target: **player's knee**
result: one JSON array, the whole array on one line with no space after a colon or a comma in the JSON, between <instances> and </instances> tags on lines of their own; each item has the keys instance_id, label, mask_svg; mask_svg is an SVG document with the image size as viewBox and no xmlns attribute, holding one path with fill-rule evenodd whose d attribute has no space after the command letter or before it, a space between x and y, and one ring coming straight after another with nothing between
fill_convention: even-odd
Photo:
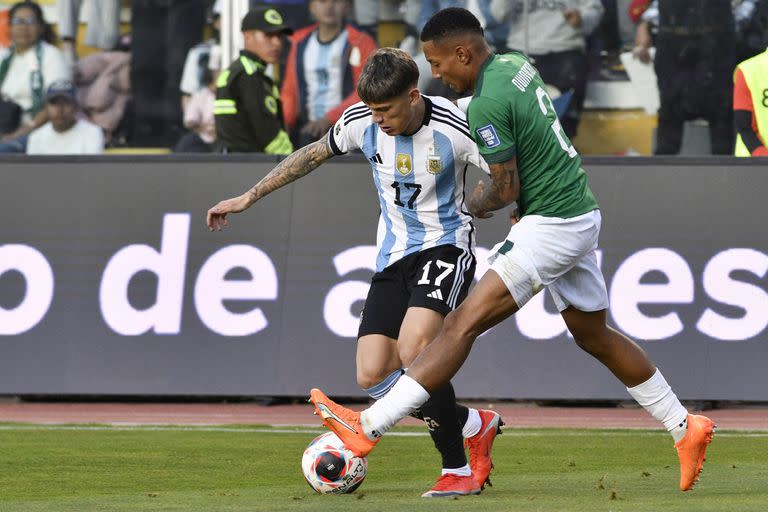
<instances>
[{"instance_id":1,"label":"player's knee","mask_svg":"<svg viewBox=\"0 0 768 512\"><path fill-rule=\"evenodd\" d=\"M381 369L373 368L358 367L356 374L357 384L363 389L368 389L374 386L383 380L386 376L385 372Z\"/></svg>"},{"instance_id":2,"label":"player's knee","mask_svg":"<svg viewBox=\"0 0 768 512\"><path fill-rule=\"evenodd\" d=\"M431 341L433 336L429 333L425 332L416 332L411 335L407 341L403 340L398 342L398 353L401 361L404 367L408 367Z\"/></svg>"},{"instance_id":3,"label":"player's knee","mask_svg":"<svg viewBox=\"0 0 768 512\"><path fill-rule=\"evenodd\" d=\"M358 384L368 395L377 400L383 397L397 382L404 373L403 368L398 368L389 372L382 370L367 374L361 374L359 370L357 376Z\"/></svg>"}]
</instances>

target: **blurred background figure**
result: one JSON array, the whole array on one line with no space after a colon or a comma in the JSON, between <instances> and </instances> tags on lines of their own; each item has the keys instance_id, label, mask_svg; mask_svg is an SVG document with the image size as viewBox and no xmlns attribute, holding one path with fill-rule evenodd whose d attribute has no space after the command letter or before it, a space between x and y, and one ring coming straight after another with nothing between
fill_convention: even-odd
<instances>
[{"instance_id":1,"label":"blurred background figure","mask_svg":"<svg viewBox=\"0 0 768 512\"><path fill-rule=\"evenodd\" d=\"M455 100L457 94L438 80L433 79L430 67L421 49L420 33L429 18L439 10L451 7L461 7L470 11L480 22L485 32L486 39L491 47L497 50L501 50L505 47L508 30L506 24L496 22L490 11L490 0L404 0L402 7L405 30L405 37L400 44L400 48L412 55L420 70L419 87L424 94L439 95Z\"/></svg>"},{"instance_id":2,"label":"blurred background figure","mask_svg":"<svg viewBox=\"0 0 768 512\"><path fill-rule=\"evenodd\" d=\"M291 37L291 48L287 62L281 96L285 123L292 140L298 148L318 139L337 121L346 108L360 101L356 88L360 72L369 55L378 47L372 36L359 30L346 21L351 9L351 0L310 0L309 9L316 23L297 32Z\"/></svg>"},{"instance_id":3,"label":"blurred background figure","mask_svg":"<svg viewBox=\"0 0 768 512\"><path fill-rule=\"evenodd\" d=\"M220 40L220 30L221 20L218 8L215 4L207 11L206 20L207 28L210 35L208 39L197 44L188 51L183 69L180 85L182 107L183 111L191 96L207 85L206 78L210 69L221 69Z\"/></svg>"},{"instance_id":4,"label":"blurred background figure","mask_svg":"<svg viewBox=\"0 0 768 512\"><path fill-rule=\"evenodd\" d=\"M90 121L103 129L108 146L126 145L131 131L126 125L131 97L130 69L131 55L128 48L119 46L115 51L104 51L91 54L80 59L75 66L75 83L77 87L79 105Z\"/></svg>"},{"instance_id":5,"label":"blurred background figure","mask_svg":"<svg viewBox=\"0 0 768 512\"><path fill-rule=\"evenodd\" d=\"M286 24L280 12L273 8L262 7L249 11L241 21L244 48L237 59L219 75L216 84L216 97L214 107L217 137L221 148L224 152L260 152L283 155L290 154L294 149L283 122L279 88L266 71L267 66L278 62L281 54L283 36L292 34L293 30Z\"/></svg>"},{"instance_id":6,"label":"blurred background figure","mask_svg":"<svg viewBox=\"0 0 768 512\"><path fill-rule=\"evenodd\" d=\"M11 43L10 35L9 14L9 9L3 8L0 11L0 48L8 48Z\"/></svg>"},{"instance_id":7,"label":"blurred background figure","mask_svg":"<svg viewBox=\"0 0 768 512\"><path fill-rule=\"evenodd\" d=\"M561 0L546 2L534 2L527 0L490 0L490 11L497 22L506 24L510 27L506 44L507 49L521 52L530 57L545 83L556 88L564 94L572 90L572 97L561 120L565 133L572 139L576 133L585 97L588 65L587 54L587 37L599 26L604 10L601 0Z\"/></svg>"},{"instance_id":8,"label":"blurred background figure","mask_svg":"<svg viewBox=\"0 0 768 512\"><path fill-rule=\"evenodd\" d=\"M376 40L378 34L379 10L379 0L354 0L354 19L358 27L367 33Z\"/></svg>"},{"instance_id":9,"label":"blurred background figure","mask_svg":"<svg viewBox=\"0 0 768 512\"><path fill-rule=\"evenodd\" d=\"M46 88L55 81L71 78L71 72L62 53L56 46L52 30L44 18L40 6L31 0L14 4L9 12L9 20L12 45L10 49L0 52L0 121L4 124L2 138L0 138L0 153L25 153L28 134L48 121L47 114L43 107Z\"/></svg>"},{"instance_id":10,"label":"blurred background figure","mask_svg":"<svg viewBox=\"0 0 768 512\"><path fill-rule=\"evenodd\" d=\"M132 33L131 58L131 81L133 93L133 141L135 145L172 147L182 134L182 114L179 87L185 59L189 49L202 40L206 9L206 0L133 0L131 26Z\"/></svg>"},{"instance_id":11,"label":"blurred background figure","mask_svg":"<svg viewBox=\"0 0 768 512\"><path fill-rule=\"evenodd\" d=\"M58 18L58 33L61 40L61 48L71 65L77 60L77 32L82 10L84 20L87 26L84 43L89 46L105 50L113 50L119 37L120 13L120 0L94 0L90 2L79 0L57 0ZM82 5L86 3L87 9Z\"/></svg>"},{"instance_id":12,"label":"blurred background figure","mask_svg":"<svg viewBox=\"0 0 768 512\"><path fill-rule=\"evenodd\" d=\"M102 130L98 126L78 117L78 107L74 85L68 80L62 80L53 83L48 89L45 99L45 110L47 114L48 122L35 130L30 134L26 150L28 155L97 154L104 153L104 139Z\"/></svg>"},{"instance_id":13,"label":"blurred background figure","mask_svg":"<svg viewBox=\"0 0 768 512\"><path fill-rule=\"evenodd\" d=\"M736 139L735 156L743 157L754 156L768 156L765 142L768 135L768 106L766 102L766 91L768 91L768 50L763 52L740 63L736 68L734 75L734 92L733 99L734 119L736 131Z\"/></svg>"},{"instance_id":14,"label":"blurred background figure","mask_svg":"<svg viewBox=\"0 0 768 512\"><path fill-rule=\"evenodd\" d=\"M678 154L681 148L685 120L704 119L709 123L710 147L713 154L727 155L733 153L732 86L732 73L735 63L735 22L731 0L689 0L685 2L670 0L656 0L645 11L637 28L635 54L643 63L651 60L650 49L655 43L654 67L656 72L660 100L655 155Z\"/></svg>"},{"instance_id":15,"label":"blurred background figure","mask_svg":"<svg viewBox=\"0 0 768 512\"><path fill-rule=\"evenodd\" d=\"M216 138L216 128L214 112L216 93L216 81L219 74L219 70L205 69L203 78L204 86L190 96L184 107L184 127L190 131L183 135L174 148L174 152L185 153L207 153L213 151Z\"/></svg>"}]
</instances>

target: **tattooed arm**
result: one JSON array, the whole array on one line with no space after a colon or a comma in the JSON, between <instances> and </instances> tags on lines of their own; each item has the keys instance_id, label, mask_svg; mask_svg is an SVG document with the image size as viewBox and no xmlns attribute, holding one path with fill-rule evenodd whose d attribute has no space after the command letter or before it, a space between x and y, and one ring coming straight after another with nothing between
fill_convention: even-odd
<instances>
[{"instance_id":1,"label":"tattooed arm","mask_svg":"<svg viewBox=\"0 0 768 512\"><path fill-rule=\"evenodd\" d=\"M502 163L489 164L491 176L491 184L486 192L484 182L480 181L470 196L468 204L469 210L475 217L488 218L492 216L492 211L500 209L510 204L518 199L520 191L520 183L517 168L516 157Z\"/></svg>"},{"instance_id":2,"label":"tattooed arm","mask_svg":"<svg viewBox=\"0 0 768 512\"><path fill-rule=\"evenodd\" d=\"M334 155L329 146L327 133L323 138L317 141L297 150L280 162L271 172L245 193L240 196L221 201L213 207L208 210L206 220L209 230L219 230L229 224L225 216L229 213L238 213L244 211L261 198L283 186L288 184L311 172Z\"/></svg>"}]
</instances>

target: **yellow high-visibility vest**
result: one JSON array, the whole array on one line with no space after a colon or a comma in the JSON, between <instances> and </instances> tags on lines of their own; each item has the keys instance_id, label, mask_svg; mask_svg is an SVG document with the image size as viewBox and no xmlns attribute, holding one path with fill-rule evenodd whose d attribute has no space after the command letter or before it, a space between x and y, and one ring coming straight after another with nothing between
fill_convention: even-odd
<instances>
[{"instance_id":1,"label":"yellow high-visibility vest","mask_svg":"<svg viewBox=\"0 0 768 512\"><path fill-rule=\"evenodd\" d=\"M742 71L751 95L757 130L761 140L765 141L768 136L768 49L766 51L742 62L736 67ZM738 133L737 136L735 150L735 156L744 157L749 157L751 154Z\"/></svg>"}]
</instances>

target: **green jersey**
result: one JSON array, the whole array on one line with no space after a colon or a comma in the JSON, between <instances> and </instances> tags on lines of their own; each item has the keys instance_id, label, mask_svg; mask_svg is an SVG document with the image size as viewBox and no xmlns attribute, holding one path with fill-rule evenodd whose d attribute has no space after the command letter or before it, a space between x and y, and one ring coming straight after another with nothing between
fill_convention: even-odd
<instances>
[{"instance_id":1,"label":"green jersey","mask_svg":"<svg viewBox=\"0 0 768 512\"><path fill-rule=\"evenodd\" d=\"M521 215L533 214L551 217L570 218L597 209L598 205L587 183L587 176L581 165L581 159L563 130L538 72L522 54L511 53L503 55L491 55L482 67L476 86L475 93L468 107L467 115L471 133L484 159L490 164L505 162L516 156L520 185L519 207Z\"/></svg>"}]
</instances>

